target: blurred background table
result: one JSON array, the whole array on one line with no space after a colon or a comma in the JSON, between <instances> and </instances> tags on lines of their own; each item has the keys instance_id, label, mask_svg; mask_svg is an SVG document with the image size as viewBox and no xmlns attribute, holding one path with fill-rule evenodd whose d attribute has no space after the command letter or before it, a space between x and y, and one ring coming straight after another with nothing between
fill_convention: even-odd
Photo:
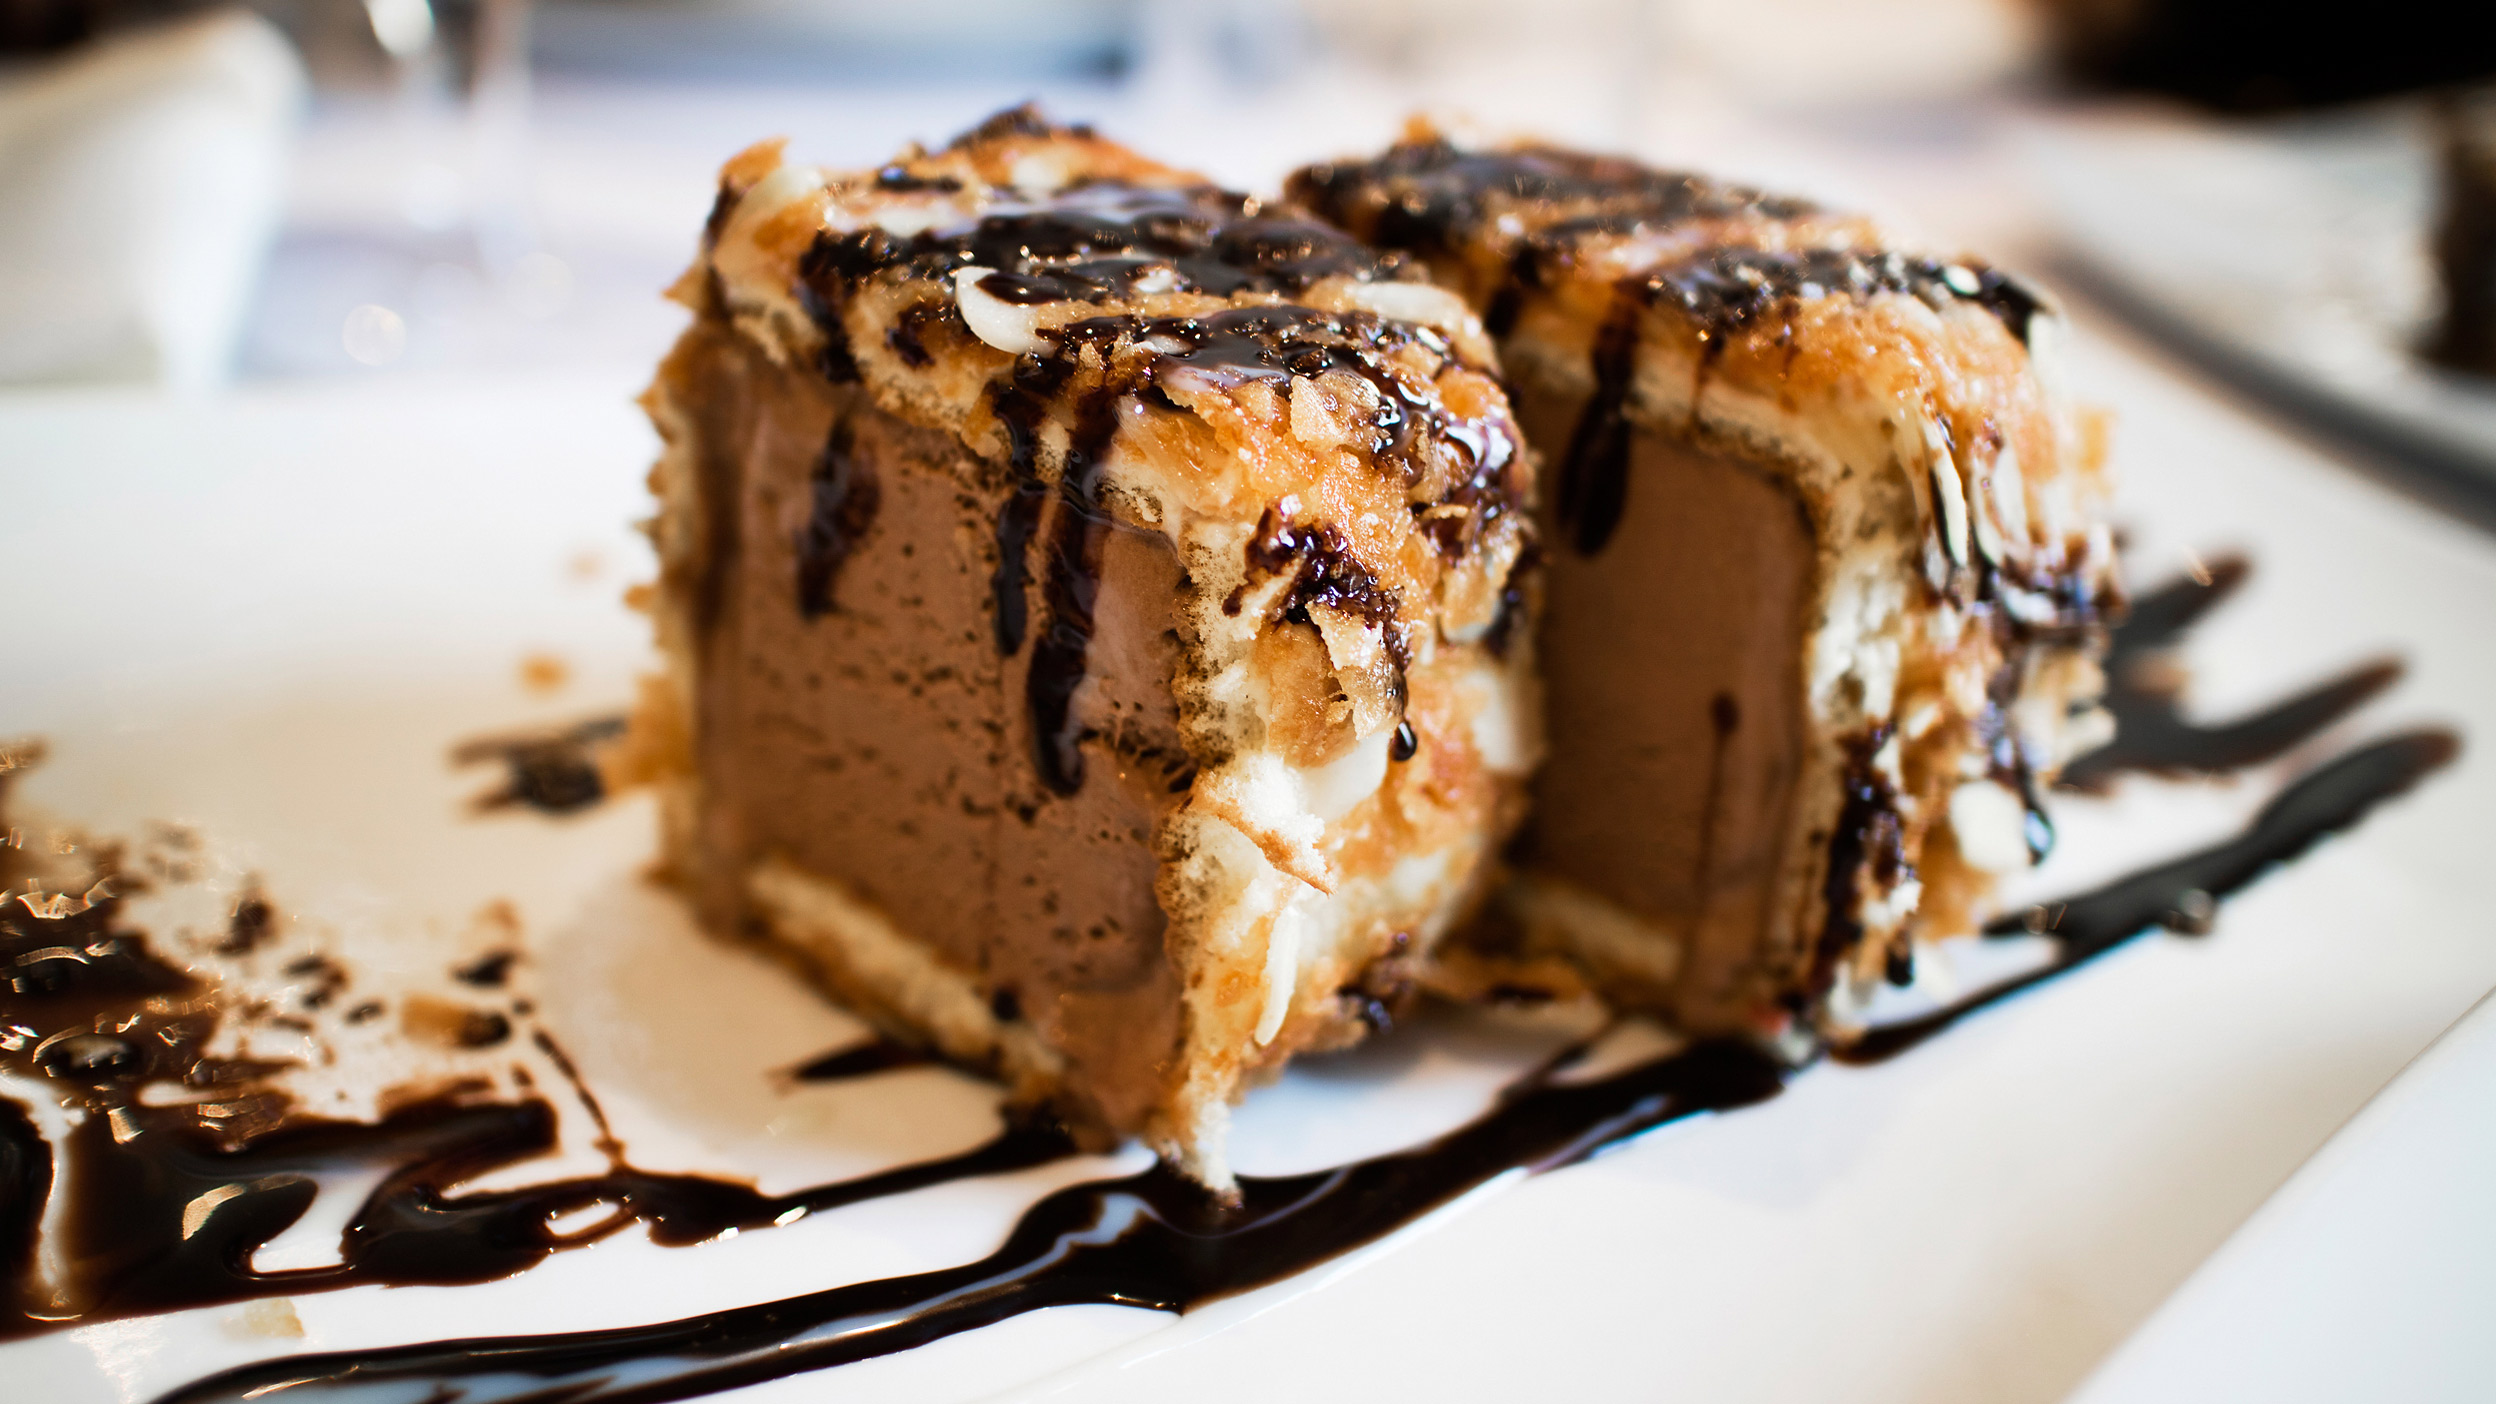
<instances>
[{"instance_id":1,"label":"blurred background table","mask_svg":"<svg viewBox=\"0 0 2496 1404\"><path fill-rule=\"evenodd\" d=\"M2394 0L2355 26L2333 6L2253 7L2240 0L1882 0L1460 0L1339 6L1316 1L984 0L935 7L829 0L260 0L256 10L203 10L185 0L9 0L0 7L0 180L0 251L0 382L111 381L236 388L331 377L642 375L682 320L658 295L686 261L722 159L757 138L785 134L800 154L839 165L875 162L908 140L939 141L991 111L1030 98L1247 189L1269 189L1298 162L1382 145L1417 111L1493 136L1528 132L1804 191L1886 214L1939 245L1977 248L2058 288L2097 326L2139 335L2326 441L2351 466L2483 524L2496 524L2496 389L2423 366L2412 350L2432 332L2436 145L2428 94L2496 69L2496 39L2420 0ZM257 124L226 141L223 183L133 173L208 169L199 113L163 101L142 121L121 85L207 69ZM118 298L139 330L67 325ZM48 260L122 295L65 297ZM163 348L61 356L113 336ZM256 149L277 177L243 172Z\"/></svg>"}]
</instances>

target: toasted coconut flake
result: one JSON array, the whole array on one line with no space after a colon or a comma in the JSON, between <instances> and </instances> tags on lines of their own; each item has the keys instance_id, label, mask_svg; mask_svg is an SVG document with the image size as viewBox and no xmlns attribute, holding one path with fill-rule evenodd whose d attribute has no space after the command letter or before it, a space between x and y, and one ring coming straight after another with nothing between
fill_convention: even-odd
<instances>
[{"instance_id":1,"label":"toasted coconut flake","mask_svg":"<svg viewBox=\"0 0 2496 1404\"><path fill-rule=\"evenodd\" d=\"M1009 355L1021 356L1039 351L1044 344L1038 333L1038 309L1009 303L985 291L980 284L994 271L970 265L955 272L956 304L967 325L982 342Z\"/></svg>"},{"instance_id":2,"label":"toasted coconut flake","mask_svg":"<svg viewBox=\"0 0 2496 1404\"><path fill-rule=\"evenodd\" d=\"M1398 669L1381 627L1326 603L1313 601L1306 607L1323 640L1337 680L1351 705L1355 731L1365 737L1392 726L1402 712Z\"/></svg>"}]
</instances>

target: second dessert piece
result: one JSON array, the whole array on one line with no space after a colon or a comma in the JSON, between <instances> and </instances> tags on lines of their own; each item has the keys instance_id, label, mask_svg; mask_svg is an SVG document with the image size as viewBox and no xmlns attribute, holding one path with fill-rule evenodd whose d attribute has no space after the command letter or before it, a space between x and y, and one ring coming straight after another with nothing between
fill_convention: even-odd
<instances>
[{"instance_id":1,"label":"second dessert piece","mask_svg":"<svg viewBox=\"0 0 2496 1404\"><path fill-rule=\"evenodd\" d=\"M2114 593L2098 442L2067 400L2056 369L2061 320L2036 294L1983 262L1903 253L1869 220L1627 161L1535 146L1469 151L1424 132L1374 160L1313 167L1293 178L1291 196L1373 242L1417 255L1482 310L1512 379L1522 423L1556 466L1545 502L1547 617L1542 647L1552 748L1495 947L1503 956L1565 954L1617 1001L1661 1011L1692 1030L1777 1032L1797 1016L1842 1033L1849 997L1913 975L1913 938L1969 931L1997 875L2024 867L2051 841L2035 796L2069 754L2104 735L2095 658Z\"/></svg>"},{"instance_id":2,"label":"second dessert piece","mask_svg":"<svg viewBox=\"0 0 2496 1404\"><path fill-rule=\"evenodd\" d=\"M769 143L729 163L698 262L676 292L697 314L647 398L667 448L653 475L662 572L654 608L671 675L649 692L638 734L656 740L669 861L715 927L750 930L889 1030L1000 1075L1083 1130L1146 1135L1210 1185L1230 1181L1222 1140L1230 1101L1296 1051L1345 1044L1388 1014L1433 944L1482 897L1539 745L1531 667L1531 476L1475 314L1345 236L1021 111L874 171L791 164Z\"/></svg>"}]
</instances>

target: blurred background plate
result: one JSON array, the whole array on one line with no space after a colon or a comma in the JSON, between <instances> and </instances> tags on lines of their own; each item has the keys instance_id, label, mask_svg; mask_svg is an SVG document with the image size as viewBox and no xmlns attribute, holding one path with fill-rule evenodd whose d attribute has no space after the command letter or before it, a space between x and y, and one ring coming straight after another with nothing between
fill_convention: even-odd
<instances>
[{"instance_id":1,"label":"blurred background plate","mask_svg":"<svg viewBox=\"0 0 2496 1404\"><path fill-rule=\"evenodd\" d=\"M2228 125L2168 108L2131 108L2024 124L2029 158L2058 228L2094 292L2293 414L2496 486L2496 381L2439 367L2424 355L2442 314L2439 280L2427 250L2441 207L2435 125L2422 102L2398 102Z\"/></svg>"}]
</instances>

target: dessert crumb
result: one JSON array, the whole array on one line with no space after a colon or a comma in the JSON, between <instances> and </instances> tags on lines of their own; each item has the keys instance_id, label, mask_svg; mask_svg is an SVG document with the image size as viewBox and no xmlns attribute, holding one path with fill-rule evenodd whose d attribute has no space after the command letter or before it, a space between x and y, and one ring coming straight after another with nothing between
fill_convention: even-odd
<instances>
[{"instance_id":1,"label":"dessert crumb","mask_svg":"<svg viewBox=\"0 0 2496 1404\"><path fill-rule=\"evenodd\" d=\"M274 1297L250 1302L224 1323L229 1334L247 1338L301 1339L307 1334L290 1298Z\"/></svg>"},{"instance_id":2,"label":"dessert crumb","mask_svg":"<svg viewBox=\"0 0 2496 1404\"><path fill-rule=\"evenodd\" d=\"M534 695L545 696L561 691L570 681L572 669L563 658L551 652L538 651L523 655L518 667L519 682L524 690Z\"/></svg>"}]
</instances>

